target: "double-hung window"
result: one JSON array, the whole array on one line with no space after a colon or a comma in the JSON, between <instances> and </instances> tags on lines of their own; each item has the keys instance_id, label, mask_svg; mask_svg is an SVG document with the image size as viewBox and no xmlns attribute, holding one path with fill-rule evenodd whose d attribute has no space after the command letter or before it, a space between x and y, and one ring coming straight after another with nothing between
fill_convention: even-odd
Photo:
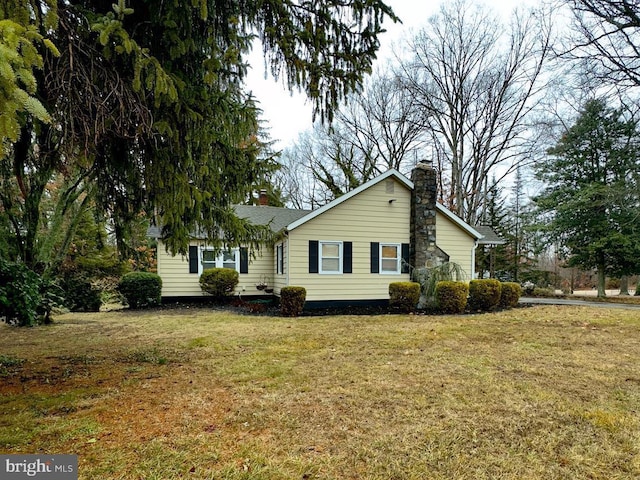
<instances>
[{"instance_id":1,"label":"double-hung window","mask_svg":"<svg viewBox=\"0 0 640 480\"><path fill-rule=\"evenodd\" d=\"M380 243L380 273L385 274L397 274L401 273L401 244L388 244Z\"/></svg>"},{"instance_id":2,"label":"double-hung window","mask_svg":"<svg viewBox=\"0 0 640 480\"><path fill-rule=\"evenodd\" d=\"M239 255L238 248L233 250L227 251L221 253L222 267L227 268L233 269L237 271L239 270L238 265L238 261Z\"/></svg>"},{"instance_id":3,"label":"double-hung window","mask_svg":"<svg viewBox=\"0 0 640 480\"><path fill-rule=\"evenodd\" d=\"M234 249L220 252L217 256L212 249L204 248L201 249L201 266L200 273L205 270L213 268L230 268L239 271L239 249Z\"/></svg>"},{"instance_id":4,"label":"double-hung window","mask_svg":"<svg viewBox=\"0 0 640 480\"><path fill-rule=\"evenodd\" d=\"M342 242L336 241L319 241L320 257L320 269L319 273L326 274L341 274L343 262L342 260L343 250L343 246Z\"/></svg>"},{"instance_id":5,"label":"double-hung window","mask_svg":"<svg viewBox=\"0 0 640 480\"><path fill-rule=\"evenodd\" d=\"M407 243L390 243L370 242L370 272L378 274L404 274L409 273L409 256L410 245Z\"/></svg>"}]
</instances>

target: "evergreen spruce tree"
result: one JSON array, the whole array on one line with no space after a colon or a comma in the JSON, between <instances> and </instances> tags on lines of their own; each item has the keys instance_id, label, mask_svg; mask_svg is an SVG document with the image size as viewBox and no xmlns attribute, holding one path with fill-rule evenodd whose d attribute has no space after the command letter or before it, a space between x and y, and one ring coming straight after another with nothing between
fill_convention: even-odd
<instances>
[{"instance_id":1,"label":"evergreen spruce tree","mask_svg":"<svg viewBox=\"0 0 640 480\"><path fill-rule=\"evenodd\" d=\"M196 0L188 2L106 2L95 0L10 0L0 3L2 38L0 65L0 133L3 149L0 153L0 201L15 236L15 245L6 248L30 266L37 264L37 234L42 219L40 207L47 185L56 173L83 172L83 181L95 184L97 207L111 215L121 254L128 256L129 225L142 211L156 216L170 252L185 253L191 232L197 229L207 234L213 246L255 244L267 235L266 229L255 228L234 216L231 205L247 198L276 167L260 133L257 102L242 87L247 66L244 59L255 36L263 42L266 66L291 87L303 90L313 102L315 115L328 120L341 98L358 89L364 75L369 72L379 46L383 20L397 20L391 9L380 0L330 0L303 5L282 0L263 2Z\"/></svg>"},{"instance_id":2,"label":"evergreen spruce tree","mask_svg":"<svg viewBox=\"0 0 640 480\"><path fill-rule=\"evenodd\" d=\"M547 221L544 230L548 242L556 244L567 251L569 255L568 264L586 269L597 268L598 280L598 296L605 296L605 276L637 273L640 268L640 188L639 180L640 164L640 138L635 121L624 118L622 111L608 108L604 100L597 99L587 102L575 123L548 152L548 158L538 163L536 169L539 176L548 186L535 200L539 213L546 215Z\"/></svg>"}]
</instances>

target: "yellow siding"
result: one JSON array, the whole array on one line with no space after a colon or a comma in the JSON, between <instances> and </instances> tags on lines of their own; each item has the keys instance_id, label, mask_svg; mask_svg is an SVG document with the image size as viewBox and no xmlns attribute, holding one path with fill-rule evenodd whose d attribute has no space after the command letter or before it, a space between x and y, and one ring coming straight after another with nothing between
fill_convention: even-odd
<instances>
[{"instance_id":1,"label":"yellow siding","mask_svg":"<svg viewBox=\"0 0 640 480\"><path fill-rule=\"evenodd\" d=\"M370 274L370 242L393 243L409 243L410 191L400 182L393 180L395 184L393 193L387 193L386 181L380 182L300 226L289 233L289 285L304 286L307 291L307 301L336 300L365 300L388 299L388 285L393 282L409 280L409 274ZM309 240L342 241L353 241L353 274L308 274L308 244Z\"/></svg>"},{"instance_id":2,"label":"yellow siding","mask_svg":"<svg viewBox=\"0 0 640 480\"><path fill-rule=\"evenodd\" d=\"M472 262L474 257L472 253L475 247L475 240L467 233L449 219L438 212L436 216L436 242L439 248L450 256L450 261L460 265L466 274L464 281L470 281L473 270Z\"/></svg>"},{"instance_id":3,"label":"yellow siding","mask_svg":"<svg viewBox=\"0 0 640 480\"><path fill-rule=\"evenodd\" d=\"M250 258L249 274L241 274L236 293L245 296L260 295L266 292L255 289L257 284L265 280L277 295L282 287L289 285L304 286L307 291L307 301L357 300L371 300L388 299L388 287L391 282L410 280L409 274L370 274L370 242L402 244L410 242L410 192L405 185L394 179L388 179L374 185L294 229L274 246L266 246L256 253L256 258ZM158 248L158 272L163 281L162 295L172 297L202 295L196 274L190 274L188 258L179 256L172 257L164 251L164 247L161 243ZM309 240L352 242L352 274L308 274ZM436 219L437 245L450 256L450 260L460 265L467 274L466 280L471 280L475 239L444 215L438 212ZM277 274L276 248L279 243L283 244L284 270L282 274ZM388 187L393 181L393 190Z\"/></svg>"},{"instance_id":4,"label":"yellow siding","mask_svg":"<svg viewBox=\"0 0 640 480\"><path fill-rule=\"evenodd\" d=\"M249 258L248 274L240 274L240 278L237 291L243 288L242 296L263 295L266 293L257 289L255 285L262 281L266 282L269 288L274 288L274 249L270 246L263 246L259 251L255 252L255 258Z\"/></svg>"},{"instance_id":5,"label":"yellow siding","mask_svg":"<svg viewBox=\"0 0 640 480\"><path fill-rule=\"evenodd\" d=\"M162 296L195 296L202 295L198 281L198 274L189 274L189 267L188 258L180 255L172 256L166 252L164 244L158 240L157 253L157 271L161 278L163 283L162 290Z\"/></svg>"},{"instance_id":6,"label":"yellow siding","mask_svg":"<svg viewBox=\"0 0 640 480\"><path fill-rule=\"evenodd\" d=\"M163 244L159 241L157 250L158 264L158 273L163 280L162 297L203 296L199 283L199 275L189 273L189 265L188 258L178 255L172 256L166 252ZM274 261L272 247L265 247L256 253L256 258L249 258L249 274L240 274L238 286L235 293L245 296L260 295L265 293L256 289L256 284L266 279L269 286L273 288L273 269ZM198 245L197 241L192 241L190 245Z\"/></svg>"}]
</instances>

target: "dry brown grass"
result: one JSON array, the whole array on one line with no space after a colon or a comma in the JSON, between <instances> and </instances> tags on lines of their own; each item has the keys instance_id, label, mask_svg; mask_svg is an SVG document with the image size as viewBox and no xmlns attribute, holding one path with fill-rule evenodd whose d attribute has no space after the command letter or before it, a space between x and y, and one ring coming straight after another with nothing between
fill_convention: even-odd
<instances>
[{"instance_id":1,"label":"dry brown grass","mask_svg":"<svg viewBox=\"0 0 640 480\"><path fill-rule=\"evenodd\" d=\"M246 316L202 309L62 315L49 327L23 330L0 325L0 453L78 453L81 479L468 479L627 479L640 478L640 311L541 306L493 314L458 316L416 316L410 315L310 317L296 319Z\"/></svg>"}]
</instances>

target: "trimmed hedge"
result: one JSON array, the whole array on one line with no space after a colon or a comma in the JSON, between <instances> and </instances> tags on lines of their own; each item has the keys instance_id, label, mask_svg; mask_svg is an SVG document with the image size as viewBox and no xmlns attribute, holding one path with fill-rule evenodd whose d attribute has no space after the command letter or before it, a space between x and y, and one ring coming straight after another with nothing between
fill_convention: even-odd
<instances>
[{"instance_id":1,"label":"trimmed hedge","mask_svg":"<svg viewBox=\"0 0 640 480\"><path fill-rule=\"evenodd\" d=\"M204 271L201 275L199 279L200 286L202 291L217 298L222 298L232 294L239 282L239 274L236 270L228 268L212 268Z\"/></svg>"},{"instance_id":2,"label":"trimmed hedge","mask_svg":"<svg viewBox=\"0 0 640 480\"><path fill-rule=\"evenodd\" d=\"M419 283L415 282L394 282L389 284L389 306L404 312L412 312L416 309L420 296L421 287Z\"/></svg>"},{"instance_id":3,"label":"trimmed hedge","mask_svg":"<svg viewBox=\"0 0 640 480\"><path fill-rule=\"evenodd\" d=\"M303 311L306 298L306 290L304 287L292 286L282 287L280 294L280 305L281 315L291 317L299 316Z\"/></svg>"},{"instance_id":4,"label":"trimmed hedge","mask_svg":"<svg viewBox=\"0 0 640 480\"><path fill-rule=\"evenodd\" d=\"M135 309L155 306L161 304L161 295L162 281L159 275L148 272L131 272L124 275L121 279L118 285L118 289L125 299L131 309Z\"/></svg>"},{"instance_id":5,"label":"trimmed hedge","mask_svg":"<svg viewBox=\"0 0 640 480\"><path fill-rule=\"evenodd\" d=\"M467 299L469 292L469 287L467 283L455 281L441 281L436 283L436 290L435 294L436 298L436 302L439 312L447 314L460 314L464 312L467 304Z\"/></svg>"},{"instance_id":6,"label":"trimmed hedge","mask_svg":"<svg viewBox=\"0 0 640 480\"><path fill-rule=\"evenodd\" d=\"M520 297L522 293L522 288L518 283L514 282L503 282L501 285L501 293L499 305L502 308L512 308L516 306Z\"/></svg>"},{"instance_id":7,"label":"trimmed hedge","mask_svg":"<svg viewBox=\"0 0 640 480\"><path fill-rule=\"evenodd\" d=\"M469 281L469 293L468 306L471 311L490 311L495 309L499 306L501 297L501 282L496 279L478 279Z\"/></svg>"}]
</instances>

